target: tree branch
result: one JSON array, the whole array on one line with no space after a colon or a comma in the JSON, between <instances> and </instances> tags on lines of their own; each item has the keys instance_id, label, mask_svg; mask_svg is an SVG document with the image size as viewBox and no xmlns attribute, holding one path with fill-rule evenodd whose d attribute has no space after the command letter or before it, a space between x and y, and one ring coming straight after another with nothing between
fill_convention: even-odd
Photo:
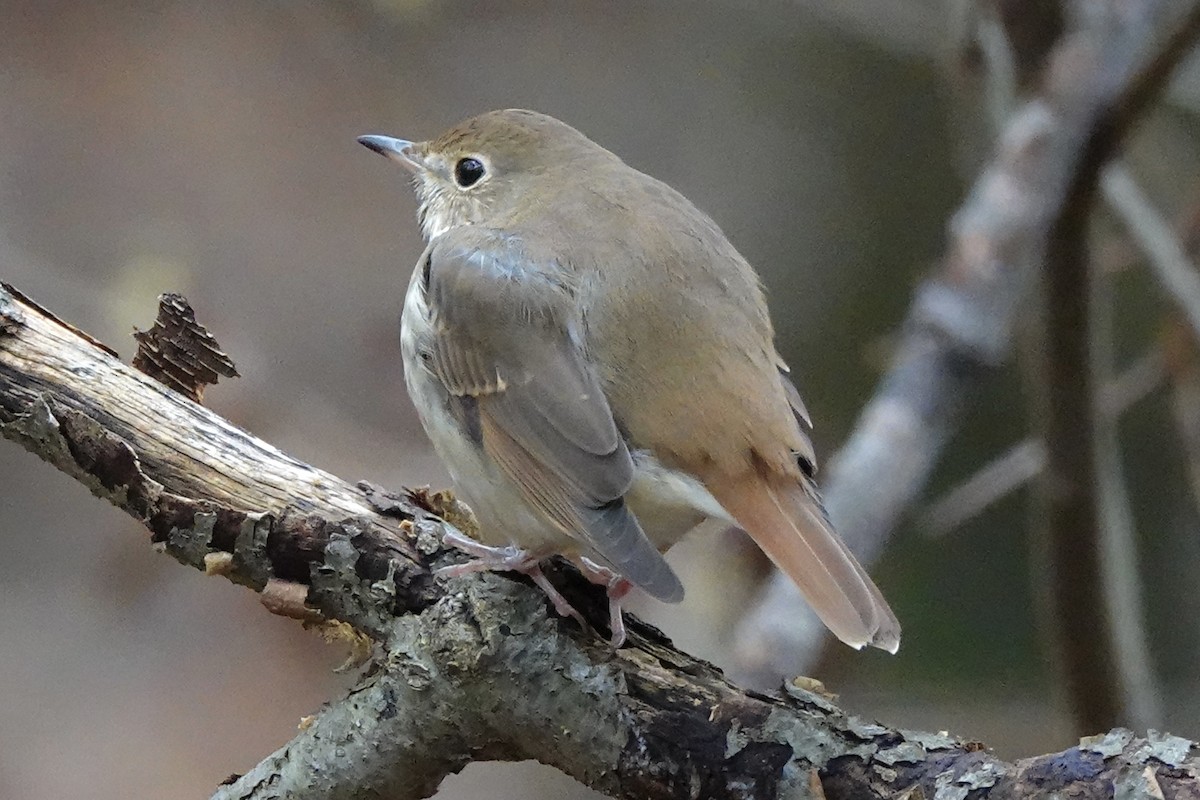
<instances>
[{"instance_id":1,"label":"tree branch","mask_svg":"<svg viewBox=\"0 0 1200 800\"><path fill-rule=\"evenodd\" d=\"M1040 95L1023 105L1006 125L995 155L950 223L950 245L939 270L917 289L890 366L824 478L826 505L839 530L864 563L872 562L925 483L944 446L957 427L983 379L1008 358L1013 325L1039 270L1063 253L1046 248L1065 239L1064 212L1079 207L1079 191L1095 182L1092 159L1107 156L1164 82L1195 35L1200 5L1188 0L1143 0L1120 2L1098 2L1053 51ZM803 601L787 579L775 574L739 626L736 642L745 677L764 686L809 658L822 634L818 625L795 622ZM1085 284L1075 282L1071 291L1083 294Z\"/></svg>"},{"instance_id":2,"label":"tree branch","mask_svg":"<svg viewBox=\"0 0 1200 800\"><path fill-rule=\"evenodd\" d=\"M1093 266L1087 293L1092 312L1089 343L1090 373L1098 389L1091 399L1096 480L1095 497L1098 526L1097 537L1100 548L1100 589L1104 597L1116 675L1123 722L1139 729L1161 725L1163 720L1162 693L1153 668L1143 598L1144 590L1138 567L1137 524L1127 486L1119 434L1120 413L1106 402L1104 387L1114 384L1116 303L1115 296L1115 275Z\"/></svg>"},{"instance_id":3,"label":"tree branch","mask_svg":"<svg viewBox=\"0 0 1200 800\"><path fill-rule=\"evenodd\" d=\"M119 362L110 352L8 289L0 286L0 431L145 524L154 540L179 561L261 590L284 583L304 588L307 606L368 633L377 641L377 657L346 698L328 707L290 743L215 793L214 798L418 798L430 795L444 776L473 760L537 758L616 798L890 797L919 786L926 796L1035 797L1069 789L1076 798L1103 797L1155 782L1180 797L1200 796L1200 758L1185 739L1154 735L1142 740L1120 731L1061 753L1007 765L973 745L939 735L898 731L844 714L823 696L791 684L780 697L741 691L712 666L677 651L655 630L631 619L631 645L614 653L601 638L551 614L538 590L498 575L475 575L441 583L429 571L448 556L438 545L443 524L414 502L358 487L297 461ZM575 604L595 619L607 613L603 594L574 573L553 573Z\"/></svg>"},{"instance_id":4,"label":"tree branch","mask_svg":"<svg viewBox=\"0 0 1200 800\"><path fill-rule=\"evenodd\" d=\"M1177 63L1187 52L1200 24L1200 7L1162 4L1149 17L1130 21L1124 8L1080 4L1079 14L1104 33L1101 37L1071 37L1053 67L1064 79L1060 114L1080 136L1065 155L1066 192L1049 232L1045 248L1044 370L1045 394L1042 414L1048 459L1041 486L1041 510L1050 561L1048 583L1067 691L1079 731L1094 730L1114 723L1123 717L1113 626L1103 621L1118 610L1105 604L1103 552L1098 514L1093 363L1091 356L1090 262L1087 241L1089 223L1099 189L1099 175L1138 113L1154 98ZM1131 53L1129 58L1109 60L1113 52Z\"/></svg>"}]
</instances>

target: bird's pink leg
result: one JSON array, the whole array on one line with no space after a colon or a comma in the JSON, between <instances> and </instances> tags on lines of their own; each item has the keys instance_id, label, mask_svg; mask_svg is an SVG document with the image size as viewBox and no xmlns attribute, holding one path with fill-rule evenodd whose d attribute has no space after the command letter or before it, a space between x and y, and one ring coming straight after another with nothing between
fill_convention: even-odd
<instances>
[{"instance_id":1,"label":"bird's pink leg","mask_svg":"<svg viewBox=\"0 0 1200 800\"><path fill-rule=\"evenodd\" d=\"M473 555L475 560L438 569L435 574L445 577L454 577L481 571L512 571L527 575L546 595L560 616L573 618L584 628L588 628L582 616L546 577L540 568L540 559L527 551L514 546L498 547L485 545L457 531L450 530L443 536L443 544Z\"/></svg>"},{"instance_id":2,"label":"bird's pink leg","mask_svg":"<svg viewBox=\"0 0 1200 800\"><path fill-rule=\"evenodd\" d=\"M582 573L589 581L606 587L609 602L611 635L610 642L613 648L620 648L626 640L626 631L621 604L624 598L633 589L633 584L618 574L581 555L576 562Z\"/></svg>"}]
</instances>

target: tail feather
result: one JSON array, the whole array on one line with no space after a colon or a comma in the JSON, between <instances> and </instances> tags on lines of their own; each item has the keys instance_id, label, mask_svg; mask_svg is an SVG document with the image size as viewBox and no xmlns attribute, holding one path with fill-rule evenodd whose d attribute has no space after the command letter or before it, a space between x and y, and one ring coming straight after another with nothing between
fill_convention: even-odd
<instances>
[{"instance_id":1,"label":"tail feather","mask_svg":"<svg viewBox=\"0 0 1200 800\"><path fill-rule=\"evenodd\" d=\"M900 634L899 623L879 590L833 529L814 495L798 482L772 481L755 474L744 479L707 485L714 496L782 571L791 578L821 620L840 640L857 649L869 644L894 653L899 648Z\"/></svg>"}]
</instances>

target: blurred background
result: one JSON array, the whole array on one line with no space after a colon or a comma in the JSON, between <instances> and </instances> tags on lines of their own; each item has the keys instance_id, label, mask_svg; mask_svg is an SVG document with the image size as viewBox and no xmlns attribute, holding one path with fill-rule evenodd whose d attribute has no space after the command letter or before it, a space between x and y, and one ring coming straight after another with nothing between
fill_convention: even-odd
<instances>
[{"instance_id":1,"label":"blurred background","mask_svg":"<svg viewBox=\"0 0 1200 800\"><path fill-rule=\"evenodd\" d=\"M446 483L405 396L396 341L402 294L421 247L406 176L353 141L368 131L422 139L483 110L521 105L555 115L679 190L712 215L764 277L781 343L815 420L818 454L835 452L873 388L914 285L938 260L949 218L991 147L983 91L961 44L959 3L826 0L474 3L456 0L72 3L0 1L0 277L130 357L133 327L150 327L161 291L184 293L245 376L208 390L206 404L248 430L343 478L396 486ZM0 443L0 799L204 797L229 773L244 771L293 735L297 721L340 693L349 679L331 673L345 653L260 608L255 594L151 553L144 530L11 442ZM1018 368L990 376L981 402L947 452L926 495L873 571L906 627L899 656L831 649L814 670L849 710L904 727L946 731L986 742L1007 759L1075 744L1039 634L1031 575L1028 497L1015 493L935 537L922 515L928 503L1016 445L1029 430ZM1200 559L1196 508L1168 388L1153 388L1123 418L1122 443L1138 529L1149 639L1169 731L1200 738L1196 574ZM731 663L730 628L764 567L749 549L722 540L685 542L673 554L690 592L684 608L643 608L683 646L720 664ZM1141 130L1131 152L1139 174L1173 220L1194 217L1197 136L1193 84L1184 78ZM1153 347L1173 317L1135 258L1114 243L1123 295L1117 328L1122 361ZM440 798L592 797L547 767L486 764L446 781Z\"/></svg>"}]
</instances>

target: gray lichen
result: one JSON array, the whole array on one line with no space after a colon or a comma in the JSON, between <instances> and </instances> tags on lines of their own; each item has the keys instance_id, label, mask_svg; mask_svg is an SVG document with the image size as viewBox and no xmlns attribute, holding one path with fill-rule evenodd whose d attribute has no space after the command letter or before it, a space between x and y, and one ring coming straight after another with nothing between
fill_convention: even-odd
<instances>
[{"instance_id":1,"label":"gray lichen","mask_svg":"<svg viewBox=\"0 0 1200 800\"><path fill-rule=\"evenodd\" d=\"M83 477L71 454L66 441L62 434L58 420L52 411L45 395L40 395L33 401L28 410L9 423L0 425L0 431L5 437L18 442L31 452L59 468L78 478Z\"/></svg>"},{"instance_id":2,"label":"gray lichen","mask_svg":"<svg viewBox=\"0 0 1200 800\"><path fill-rule=\"evenodd\" d=\"M1122 753L1135 736L1128 729L1118 728L1101 735L1086 737L1080 740L1079 750L1087 752L1094 752L1105 758L1109 758Z\"/></svg>"},{"instance_id":3,"label":"gray lichen","mask_svg":"<svg viewBox=\"0 0 1200 800\"><path fill-rule=\"evenodd\" d=\"M874 756L874 760L888 766L909 763L921 763L927 756L926 750L919 743L909 740L887 749L878 751Z\"/></svg>"},{"instance_id":4,"label":"gray lichen","mask_svg":"<svg viewBox=\"0 0 1200 800\"><path fill-rule=\"evenodd\" d=\"M1189 756L1194 745L1189 740L1176 736L1151 729L1147 734L1146 742L1139 750L1136 755L1140 762L1152 758L1168 766L1175 768L1180 767Z\"/></svg>"}]
</instances>

